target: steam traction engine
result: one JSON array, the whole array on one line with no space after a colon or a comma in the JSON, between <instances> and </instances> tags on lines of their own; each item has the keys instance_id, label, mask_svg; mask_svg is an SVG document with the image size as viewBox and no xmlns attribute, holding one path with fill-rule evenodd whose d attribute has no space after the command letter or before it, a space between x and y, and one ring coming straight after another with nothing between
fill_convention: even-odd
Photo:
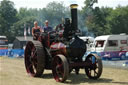
<instances>
[{"instance_id":1,"label":"steam traction engine","mask_svg":"<svg viewBox=\"0 0 128 85\"><path fill-rule=\"evenodd\" d=\"M86 45L84 41L80 39L77 35L78 28L77 27L77 4L73 4L69 7L71 7L71 15L72 21L69 21L71 20L67 18L65 19L64 28L64 32L63 30L48 32L40 33L42 34L38 35L37 40L29 41L28 42L26 46L25 53L25 65L27 73L34 77L40 77L43 73L44 69L48 69L52 70L53 75L55 80L59 82L64 82L67 78L69 74L72 70L75 70L75 74L79 74L79 69L85 69L85 72L87 76L91 79L96 79L100 77L102 73L102 62L100 58L100 57L95 54L90 54L85 58L87 59L83 60L83 57L86 51Z\"/></svg>"}]
</instances>

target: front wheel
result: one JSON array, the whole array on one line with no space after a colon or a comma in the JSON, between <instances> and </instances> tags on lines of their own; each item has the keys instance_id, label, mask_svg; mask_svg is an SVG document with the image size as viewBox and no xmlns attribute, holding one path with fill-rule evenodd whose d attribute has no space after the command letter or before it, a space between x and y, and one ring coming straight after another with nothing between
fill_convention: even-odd
<instances>
[{"instance_id":1,"label":"front wheel","mask_svg":"<svg viewBox=\"0 0 128 85\"><path fill-rule=\"evenodd\" d=\"M54 57L53 62L53 66L52 71L54 78L57 82L64 82L67 78L69 74L69 67L66 57L62 55L58 55Z\"/></svg>"},{"instance_id":2,"label":"front wheel","mask_svg":"<svg viewBox=\"0 0 128 85\"><path fill-rule=\"evenodd\" d=\"M95 54L89 54L86 59L85 62L87 62L91 65L87 67L85 67L85 69L86 75L91 79L97 79L101 76L102 72L102 67L103 69L101 58Z\"/></svg>"}]
</instances>

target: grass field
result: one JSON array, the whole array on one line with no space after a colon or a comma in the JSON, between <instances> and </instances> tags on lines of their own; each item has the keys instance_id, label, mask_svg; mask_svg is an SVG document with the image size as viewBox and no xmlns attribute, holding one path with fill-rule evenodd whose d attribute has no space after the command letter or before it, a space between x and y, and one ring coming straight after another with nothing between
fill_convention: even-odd
<instances>
[{"instance_id":1,"label":"grass field","mask_svg":"<svg viewBox=\"0 0 128 85\"><path fill-rule=\"evenodd\" d=\"M128 69L123 69L107 68L109 67L105 68L104 66L102 75L99 80L94 80L88 79L84 72L84 70L80 70L80 74L78 75L76 75L73 73L70 74L67 81L64 83L59 83L54 80L52 74L51 70L45 70L44 75L40 78L33 78L27 75L24 65L24 59L12 58L10 58L0 57L0 85L128 85Z\"/></svg>"}]
</instances>

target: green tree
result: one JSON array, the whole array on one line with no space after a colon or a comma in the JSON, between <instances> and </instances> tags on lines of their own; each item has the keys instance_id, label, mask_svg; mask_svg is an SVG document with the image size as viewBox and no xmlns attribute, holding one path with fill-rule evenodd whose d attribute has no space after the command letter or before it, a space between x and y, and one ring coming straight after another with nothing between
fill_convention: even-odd
<instances>
[{"instance_id":1,"label":"green tree","mask_svg":"<svg viewBox=\"0 0 128 85\"><path fill-rule=\"evenodd\" d=\"M83 17L85 17L85 19L88 15L92 15L93 13L93 5L99 1L97 0L85 0L84 3L85 5L82 9Z\"/></svg>"},{"instance_id":2,"label":"green tree","mask_svg":"<svg viewBox=\"0 0 128 85\"><path fill-rule=\"evenodd\" d=\"M80 18L81 18L81 21L80 22L83 24L81 25L82 26L82 30L84 30L85 31L84 34L89 35L90 33L88 32L88 29L89 29L89 25L88 25L90 23L86 24L87 22L89 22L91 18L92 19L93 16L93 11L94 9L93 9L93 6L94 4L97 3L98 0L86 0L84 1L85 6L82 8L82 10L81 10L81 17ZM89 20L89 21L88 21ZM89 31L90 31L90 30Z\"/></svg>"},{"instance_id":3,"label":"green tree","mask_svg":"<svg viewBox=\"0 0 128 85\"><path fill-rule=\"evenodd\" d=\"M89 31L93 32L95 35L96 36L100 35L111 34L110 29L111 31L111 29L108 24L107 18L110 14L112 10L112 8L107 8L101 7L103 8L96 7L93 11L93 15L88 17L86 23L87 28L88 26Z\"/></svg>"},{"instance_id":4,"label":"green tree","mask_svg":"<svg viewBox=\"0 0 128 85\"><path fill-rule=\"evenodd\" d=\"M115 34L126 33L128 34L128 6L124 7L118 6L115 10L114 9L109 17L108 16L109 25L112 29L111 28L111 33Z\"/></svg>"},{"instance_id":5,"label":"green tree","mask_svg":"<svg viewBox=\"0 0 128 85\"><path fill-rule=\"evenodd\" d=\"M33 26L33 22L37 19L35 17L31 16L30 17L24 18L15 23L12 27L11 33L12 31L13 36L24 36L24 24L26 27L26 31L28 28L28 27L32 28Z\"/></svg>"},{"instance_id":6,"label":"green tree","mask_svg":"<svg viewBox=\"0 0 128 85\"><path fill-rule=\"evenodd\" d=\"M20 8L18 14L17 15L19 19L20 20L24 18L31 17L29 16L34 17L35 17L38 22L40 26L43 25L44 25L44 21L47 20L49 20L51 26L53 27L59 24L60 22L61 24L61 19L67 17L71 16L70 15L70 13L69 8L64 6L63 2L57 2L53 1L53 2L48 3L46 7L38 10L39 9L33 8L35 9L31 8L27 9L28 8Z\"/></svg>"},{"instance_id":7,"label":"green tree","mask_svg":"<svg viewBox=\"0 0 128 85\"><path fill-rule=\"evenodd\" d=\"M52 1L54 2L50 2L46 7L46 8L43 9L43 12L44 18L42 19L49 20L51 25L54 26L59 25L57 24L61 23L61 19L67 17L71 16L68 14L70 13L69 8L65 7L63 3L64 2L57 3L59 2Z\"/></svg>"},{"instance_id":8,"label":"green tree","mask_svg":"<svg viewBox=\"0 0 128 85\"><path fill-rule=\"evenodd\" d=\"M128 33L128 23L127 25L128 21L128 6L125 7L119 6L118 7L114 9L107 7L100 7L102 8L97 7L93 8L93 4L95 3L95 0L86 0L85 3L85 5L83 9L82 10L83 14L83 18L85 18L85 24L89 31L93 33L94 33L95 36L109 34L113 34Z\"/></svg>"},{"instance_id":9,"label":"green tree","mask_svg":"<svg viewBox=\"0 0 128 85\"><path fill-rule=\"evenodd\" d=\"M1 0L0 7L0 14L1 20L0 18L0 23L1 29L0 27L1 33L1 35L6 35L9 39L9 43L10 41L12 36L11 35L11 27L13 24L14 23L17 21L17 17L16 16L17 12L15 8L14 7L14 3L8 0L3 0L2 2Z\"/></svg>"},{"instance_id":10,"label":"green tree","mask_svg":"<svg viewBox=\"0 0 128 85\"><path fill-rule=\"evenodd\" d=\"M5 23L7 23L1 15L0 13L0 35L4 35L5 31L4 28L7 27Z\"/></svg>"},{"instance_id":11,"label":"green tree","mask_svg":"<svg viewBox=\"0 0 128 85\"><path fill-rule=\"evenodd\" d=\"M98 0L87 0L83 3L85 3L85 5L83 9L82 10L83 14L83 18L85 18L85 26L87 27L88 31L94 33L95 36L107 34L111 34L110 30L111 30L110 26L109 26L107 18L110 14L112 10L112 8L109 8L105 7L107 8L101 7L103 8L95 7L94 9L93 5L96 3L97 3Z\"/></svg>"},{"instance_id":12,"label":"green tree","mask_svg":"<svg viewBox=\"0 0 128 85\"><path fill-rule=\"evenodd\" d=\"M28 8L30 9L24 8L20 8L18 13L17 14L17 15L20 20L24 18L30 17L31 16L38 17L39 11L35 8Z\"/></svg>"}]
</instances>

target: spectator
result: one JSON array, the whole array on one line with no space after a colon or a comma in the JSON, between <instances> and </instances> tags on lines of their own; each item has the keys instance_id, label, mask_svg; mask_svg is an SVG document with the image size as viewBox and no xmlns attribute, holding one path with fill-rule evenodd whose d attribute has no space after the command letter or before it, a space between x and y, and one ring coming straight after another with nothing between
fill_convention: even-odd
<instances>
[{"instance_id":1,"label":"spectator","mask_svg":"<svg viewBox=\"0 0 128 85\"><path fill-rule=\"evenodd\" d=\"M36 39L38 35L39 34L43 31L41 29L38 25L38 22L36 20L34 23L34 27L32 29L32 33L33 39Z\"/></svg>"},{"instance_id":2,"label":"spectator","mask_svg":"<svg viewBox=\"0 0 128 85\"><path fill-rule=\"evenodd\" d=\"M36 20L34 23L34 27L32 29L32 34L34 37L34 34L38 32L42 32L41 28L38 26L38 22Z\"/></svg>"},{"instance_id":3,"label":"spectator","mask_svg":"<svg viewBox=\"0 0 128 85\"><path fill-rule=\"evenodd\" d=\"M44 32L49 32L53 30L52 27L49 26L49 24L48 20L45 21Z\"/></svg>"}]
</instances>

